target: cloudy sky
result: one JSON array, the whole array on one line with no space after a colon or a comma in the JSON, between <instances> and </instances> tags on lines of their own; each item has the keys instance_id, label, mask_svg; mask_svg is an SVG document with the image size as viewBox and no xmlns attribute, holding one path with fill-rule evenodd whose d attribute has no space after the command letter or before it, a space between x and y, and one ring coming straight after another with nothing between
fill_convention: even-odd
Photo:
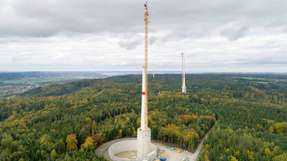
<instances>
[{"instance_id":1,"label":"cloudy sky","mask_svg":"<svg viewBox=\"0 0 287 161\"><path fill-rule=\"evenodd\" d=\"M106 70L141 70L143 55L143 0L20 0L0 0L0 71L35 71ZM287 72L287 1L281 0L150 0L151 15L150 32L150 70L180 70L180 52L184 52L186 56L186 65L189 72Z\"/></svg>"}]
</instances>

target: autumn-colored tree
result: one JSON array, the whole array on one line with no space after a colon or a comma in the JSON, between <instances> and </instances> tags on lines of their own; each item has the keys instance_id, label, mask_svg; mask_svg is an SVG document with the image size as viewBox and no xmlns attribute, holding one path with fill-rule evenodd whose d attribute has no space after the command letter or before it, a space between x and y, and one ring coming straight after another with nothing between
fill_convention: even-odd
<instances>
[{"instance_id":1,"label":"autumn-colored tree","mask_svg":"<svg viewBox=\"0 0 287 161\"><path fill-rule=\"evenodd\" d=\"M254 161L255 160L255 156L253 151L249 150L247 150L246 153L249 161Z\"/></svg>"},{"instance_id":2,"label":"autumn-colored tree","mask_svg":"<svg viewBox=\"0 0 287 161\"><path fill-rule=\"evenodd\" d=\"M287 136L287 122L276 122L278 123L274 123L272 127L274 127L271 129L273 129L275 133L284 134L286 134Z\"/></svg>"},{"instance_id":3,"label":"autumn-colored tree","mask_svg":"<svg viewBox=\"0 0 287 161\"><path fill-rule=\"evenodd\" d=\"M287 153L285 153L274 157L272 160L273 161L287 161Z\"/></svg>"},{"instance_id":4,"label":"autumn-colored tree","mask_svg":"<svg viewBox=\"0 0 287 161\"><path fill-rule=\"evenodd\" d=\"M205 147L202 154L203 156L203 161L210 161L209 158L208 151L209 150Z\"/></svg>"},{"instance_id":5,"label":"autumn-colored tree","mask_svg":"<svg viewBox=\"0 0 287 161\"><path fill-rule=\"evenodd\" d=\"M81 150L89 150L93 149L94 145L94 141L92 137L90 137L90 136L86 138L85 141L81 146Z\"/></svg>"},{"instance_id":6,"label":"autumn-colored tree","mask_svg":"<svg viewBox=\"0 0 287 161\"><path fill-rule=\"evenodd\" d=\"M187 114L183 115L179 115L177 119L179 120L177 121L187 124L198 119L198 116L194 114L190 115L185 115Z\"/></svg>"},{"instance_id":7,"label":"autumn-colored tree","mask_svg":"<svg viewBox=\"0 0 287 161\"><path fill-rule=\"evenodd\" d=\"M39 140L40 145L46 145L50 144L50 139L49 135L45 134L41 136Z\"/></svg>"},{"instance_id":8,"label":"autumn-colored tree","mask_svg":"<svg viewBox=\"0 0 287 161\"><path fill-rule=\"evenodd\" d=\"M238 161L238 159L234 156L230 156L229 159L229 161Z\"/></svg>"},{"instance_id":9,"label":"autumn-colored tree","mask_svg":"<svg viewBox=\"0 0 287 161\"><path fill-rule=\"evenodd\" d=\"M266 157L270 157L272 154L272 153L269 147L266 147L264 150L264 154Z\"/></svg>"},{"instance_id":10,"label":"autumn-colored tree","mask_svg":"<svg viewBox=\"0 0 287 161\"><path fill-rule=\"evenodd\" d=\"M77 138L75 134L69 134L66 139L66 144L68 152L69 151L77 150L77 145L78 143Z\"/></svg>"}]
</instances>

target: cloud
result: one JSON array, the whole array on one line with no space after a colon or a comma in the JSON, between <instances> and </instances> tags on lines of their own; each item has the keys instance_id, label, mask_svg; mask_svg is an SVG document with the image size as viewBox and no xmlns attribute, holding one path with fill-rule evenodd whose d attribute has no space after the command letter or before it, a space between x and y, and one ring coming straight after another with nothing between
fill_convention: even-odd
<instances>
[{"instance_id":1,"label":"cloud","mask_svg":"<svg viewBox=\"0 0 287 161\"><path fill-rule=\"evenodd\" d=\"M0 70L27 70L31 69L48 70L57 70L68 69L72 70L99 69L140 69L143 57L143 1L119 0L107 0L103 1L93 0L47 0L43 1L35 0L1 0L0 5ZM179 52L185 52L187 56L187 66L190 71L213 71L248 70L247 66L252 66L257 70L282 70L287 68L282 59L286 59L287 33L287 1L277 0L240 0L188 0L164 0L151 0L150 5L151 16L150 25L150 60L151 68L158 69L176 69L180 67Z\"/></svg>"},{"instance_id":2,"label":"cloud","mask_svg":"<svg viewBox=\"0 0 287 161\"><path fill-rule=\"evenodd\" d=\"M137 47L142 46L143 46L144 40L144 36L141 34L136 34L138 35L128 36L126 35L118 42L119 46L128 50L136 49ZM149 39L149 44L152 45L159 39L155 36L150 36Z\"/></svg>"},{"instance_id":3,"label":"cloud","mask_svg":"<svg viewBox=\"0 0 287 161\"><path fill-rule=\"evenodd\" d=\"M44 1L32 0L11 0L4 2L5 11L0 13L1 22L0 23L0 31L1 35L10 36L33 36L37 37L52 36L61 33L101 33L105 32L116 33L129 33L127 32L137 33L142 32L143 7L141 1L117 0L116 2L113 0L100 1L88 0L83 1L77 0L48 0ZM181 0L176 1L168 0L164 2L157 0L151 1L151 15L152 31L158 31L167 30L175 33L181 37L188 37L191 35L196 35L201 36L207 34L211 34L223 25L228 23L245 21L249 23L251 28L271 26L286 26L286 21L285 17L287 2L283 2L278 0L273 1L263 0L244 1L226 0L216 0L211 2L207 0L198 1L194 0L189 1ZM244 25L243 28L230 29L228 35L235 35L235 37L245 31Z\"/></svg>"},{"instance_id":4,"label":"cloud","mask_svg":"<svg viewBox=\"0 0 287 161\"><path fill-rule=\"evenodd\" d=\"M238 23L232 23L225 26L224 25L224 29L221 32L221 34L230 40L233 41L233 40L237 40L245 36L248 32L248 27L246 25L242 25Z\"/></svg>"},{"instance_id":5,"label":"cloud","mask_svg":"<svg viewBox=\"0 0 287 161\"><path fill-rule=\"evenodd\" d=\"M140 45L142 45L144 41L143 42L144 37L141 35L138 35L134 36L127 38L124 39L119 41L119 46L128 50L134 49Z\"/></svg>"}]
</instances>

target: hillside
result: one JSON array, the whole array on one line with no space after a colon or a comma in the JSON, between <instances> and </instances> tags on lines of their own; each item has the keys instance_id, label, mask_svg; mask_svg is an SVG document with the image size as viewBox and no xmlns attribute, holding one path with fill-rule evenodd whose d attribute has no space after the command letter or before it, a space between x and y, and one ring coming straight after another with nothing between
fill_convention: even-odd
<instances>
[{"instance_id":1,"label":"hillside","mask_svg":"<svg viewBox=\"0 0 287 161\"><path fill-rule=\"evenodd\" d=\"M82 80L78 81L74 81L70 83L60 84L54 84L48 85L41 87L36 88L28 91L21 94L23 96L59 96L69 94L78 91L83 88L96 86L96 85L100 84L101 81L89 80Z\"/></svg>"},{"instance_id":2,"label":"hillside","mask_svg":"<svg viewBox=\"0 0 287 161\"><path fill-rule=\"evenodd\" d=\"M287 75L261 74L213 74L187 75L188 94L183 96L180 92L180 75L167 74L150 77L150 99L149 103L150 109L149 123L152 130L152 138L184 148L193 152L205 134L213 127L210 135L205 144L199 161L286 161L287 149ZM137 75L130 75L126 76L118 76L95 80L83 80L60 85L50 85L29 91L22 96L0 101L0 161L43 161L52 160L65 161L104 160L95 154L94 149L105 142L118 138L134 136L139 125L140 95L140 88L141 77Z\"/></svg>"},{"instance_id":3,"label":"hillside","mask_svg":"<svg viewBox=\"0 0 287 161\"><path fill-rule=\"evenodd\" d=\"M30 90L33 89L53 84L62 84L77 80L88 79L102 78L106 77L102 74L93 72L0 72L0 98L3 97L13 96L16 95L21 94ZM57 86L58 89L61 86Z\"/></svg>"}]
</instances>

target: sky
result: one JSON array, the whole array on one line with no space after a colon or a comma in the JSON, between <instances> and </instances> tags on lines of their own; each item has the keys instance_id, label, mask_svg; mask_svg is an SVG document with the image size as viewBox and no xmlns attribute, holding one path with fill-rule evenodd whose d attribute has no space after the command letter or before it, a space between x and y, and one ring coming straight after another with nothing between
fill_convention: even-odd
<instances>
[{"instance_id":1,"label":"sky","mask_svg":"<svg viewBox=\"0 0 287 161\"><path fill-rule=\"evenodd\" d=\"M143 63L143 9L144 0L28 0L0 0L0 71L90 71L113 70L127 70L140 71ZM196 73L207 72L287 72L287 1L280 0L150 0L150 41L149 58L150 70L167 70L176 71L180 70L180 53L184 51L186 58L186 67L188 72Z\"/></svg>"}]
</instances>

